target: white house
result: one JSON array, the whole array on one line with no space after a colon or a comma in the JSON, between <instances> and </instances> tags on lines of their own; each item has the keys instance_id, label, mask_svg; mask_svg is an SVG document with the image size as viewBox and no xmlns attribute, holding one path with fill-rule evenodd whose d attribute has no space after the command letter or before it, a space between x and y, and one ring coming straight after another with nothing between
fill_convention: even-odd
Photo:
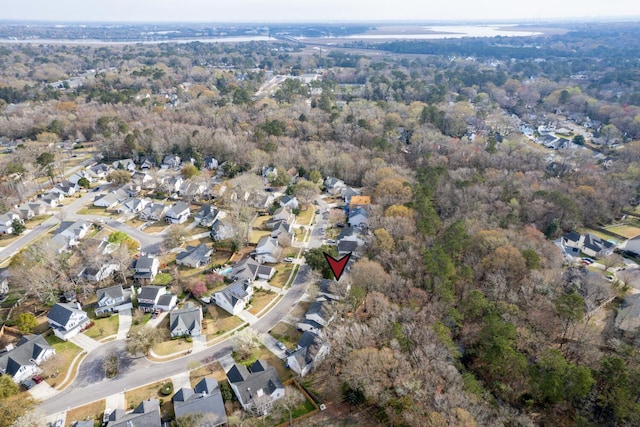
<instances>
[{"instance_id":1,"label":"white house","mask_svg":"<svg viewBox=\"0 0 640 427\"><path fill-rule=\"evenodd\" d=\"M170 223L175 224L181 224L187 221L191 213L189 206L184 202L176 202L170 209L166 211L165 216L165 220Z\"/></svg>"},{"instance_id":2,"label":"white house","mask_svg":"<svg viewBox=\"0 0 640 427\"><path fill-rule=\"evenodd\" d=\"M79 220L75 221L62 221L58 229L56 230L55 235L61 235L66 238L70 241L78 241L85 237L87 233L90 228L90 223L84 220Z\"/></svg>"},{"instance_id":3,"label":"white house","mask_svg":"<svg viewBox=\"0 0 640 427\"><path fill-rule=\"evenodd\" d=\"M140 212L139 218L144 221L158 221L163 218L168 208L164 205L160 203L151 203L144 207Z\"/></svg>"},{"instance_id":4,"label":"white house","mask_svg":"<svg viewBox=\"0 0 640 427\"><path fill-rule=\"evenodd\" d=\"M112 163L113 169L126 170L132 172L136 171L136 166L133 160L131 159L124 159L120 160L117 160Z\"/></svg>"},{"instance_id":5,"label":"white house","mask_svg":"<svg viewBox=\"0 0 640 427\"><path fill-rule=\"evenodd\" d=\"M236 281L220 291L213 293L213 301L219 306L232 315L236 315L244 310L250 299L253 294L253 288L252 283L248 280L243 280L239 281Z\"/></svg>"},{"instance_id":6,"label":"white house","mask_svg":"<svg viewBox=\"0 0 640 427\"><path fill-rule=\"evenodd\" d=\"M72 183L68 181L64 183L59 183L54 186L49 192L54 192L59 194L65 197L71 196L77 192L80 188L77 183Z\"/></svg>"},{"instance_id":7,"label":"white house","mask_svg":"<svg viewBox=\"0 0 640 427\"><path fill-rule=\"evenodd\" d=\"M349 213L348 221L351 226L364 226L368 224L368 212L366 209L358 207L358 208L351 210Z\"/></svg>"},{"instance_id":8,"label":"white house","mask_svg":"<svg viewBox=\"0 0 640 427\"><path fill-rule=\"evenodd\" d=\"M50 326L53 330L55 335L59 338L65 341L81 332L82 329L90 323L89 319L86 312L82 310L79 304L57 303L52 308L47 317Z\"/></svg>"},{"instance_id":9,"label":"white house","mask_svg":"<svg viewBox=\"0 0 640 427\"><path fill-rule=\"evenodd\" d=\"M166 156L165 156L161 165L162 170L163 169L175 169L175 170L179 169L181 164L181 160L179 156L175 155L168 155Z\"/></svg>"},{"instance_id":10,"label":"white house","mask_svg":"<svg viewBox=\"0 0 640 427\"><path fill-rule=\"evenodd\" d=\"M137 213L141 212L144 208L152 203L151 199L145 198L141 199L132 197L125 201L121 206L117 208L117 213Z\"/></svg>"},{"instance_id":11,"label":"white house","mask_svg":"<svg viewBox=\"0 0 640 427\"><path fill-rule=\"evenodd\" d=\"M279 202L280 206L284 207L288 207L290 209L298 209L299 205L299 203L296 197L288 196L290 195L286 195L281 198Z\"/></svg>"},{"instance_id":12,"label":"white house","mask_svg":"<svg viewBox=\"0 0 640 427\"><path fill-rule=\"evenodd\" d=\"M0 216L0 234L10 234L14 232L13 224L14 219L22 224L23 224L23 221L17 213L12 212L8 212Z\"/></svg>"},{"instance_id":13,"label":"white house","mask_svg":"<svg viewBox=\"0 0 640 427\"><path fill-rule=\"evenodd\" d=\"M125 201L129 197L127 193L124 189L120 188L100 197L97 197L94 201L93 205L97 207L110 208Z\"/></svg>"},{"instance_id":14,"label":"white house","mask_svg":"<svg viewBox=\"0 0 640 427\"><path fill-rule=\"evenodd\" d=\"M341 194L342 190L346 187L344 181L334 177L327 177L323 183L325 188L328 193L333 194Z\"/></svg>"},{"instance_id":15,"label":"white house","mask_svg":"<svg viewBox=\"0 0 640 427\"><path fill-rule=\"evenodd\" d=\"M235 234L235 230L230 222L219 219L216 219L211 226L211 230L210 235L213 240L220 241L232 238Z\"/></svg>"},{"instance_id":16,"label":"white house","mask_svg":"<svg viewBox=\"0 0 640 427\"><path fill-rule=\"evenodd\" d=\"M141 288L138 294L138 308L146 312L152 312L158 310L169 311L175 307L177 300L176 296L167 292L165 286L155 286L145 286Z\"/></svg>"},{"instance_id":17,"label":"white house","mask_svg":"<svg viewBox=\"0 0 640 427\"><path fill-rule=\"evenodd\" d=\"M278 245L278 240L268 235L260 238L257 244L254 257L260 264L269 263L277 263L280 255L283 249Z\"/></svg>"},{"instance_id":18,"label":"white house","mask_svg":"<svg viewBox=\"0 0 640 427\"><path fill-rule=\"evenodd\" d=\"M0 374L11 376L14 382L19 383L24 380L30 378L34 375L40 372L39 365L55 356L55 351L45 340L41 335L25 335L20 339L15 347L11 346L7 347L6 352L0 354Z\"/></svg>"},{"instance_id":19,"label":"white house","mask_svg":"<svg viewBox=\"0 0 640 427\"><path fill-rule=\"evenodd\" d=\"M86 178L90 183L95 181L93 174L92 174L86 170L81 170L77 172L76 172L69 177L68 181L73 184L78 184L78 183L82 178Z\"/></svg>"},{"instance_id":20,"label":"white house","mask_svg":"<svg viewBox=\"0 0 640 427\"><path fill-rule=\"evenodd\" d=\"M116 285L109 287L96 290L97 300L97 306L95 310L96 315L101 315L112 312L124 310L133 308L130 297L131 295L131 290L125 292L121 285Z\"/></svg>"},{"instance_id":21,"label":"white house","mask_svg":"<svg viewBox=\"0 0 640 427\"><path fill-rule=\"evenodd\" d=\"M621 246L621 249L623 249L627 251L632 252L636 254L640 254L640 235L639 235L625 241Z\"/></svg>"},{"instance_id":22,"label":"white house","mask_svg":"<svg viewBox=\"0 0 640 427\"><path fill-rule=\"evenodd\" d=\"M272 406L274 401L285 396L285 390L275 369L263 360L259 359L248 369L244 365L234 364L230 370L226 373L227 379L233 391L245 411L253 410L257 413L263 415L268 413ZM269 397L265 400L263 396Z\"/></svg>"}]
</instances>

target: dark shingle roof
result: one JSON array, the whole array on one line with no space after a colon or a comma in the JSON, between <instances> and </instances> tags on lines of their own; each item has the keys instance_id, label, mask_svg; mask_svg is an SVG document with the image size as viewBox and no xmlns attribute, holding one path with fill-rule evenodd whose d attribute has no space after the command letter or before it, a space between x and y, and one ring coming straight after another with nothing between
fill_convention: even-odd
<instances>
[{"instance_id":1,"label":"dark shingle roof","mask_svg":"<svg viewBox=\"0 0 640 427\"><path fill-rule=\"evenodd\" d=\"M11 376L15 375L22 366L32 365L31 359L37 359L44 351L52 349L41 335L26 335L20 339L16 347L12 350L0 355L0 370Z\"/></svg>"}]
</instances>

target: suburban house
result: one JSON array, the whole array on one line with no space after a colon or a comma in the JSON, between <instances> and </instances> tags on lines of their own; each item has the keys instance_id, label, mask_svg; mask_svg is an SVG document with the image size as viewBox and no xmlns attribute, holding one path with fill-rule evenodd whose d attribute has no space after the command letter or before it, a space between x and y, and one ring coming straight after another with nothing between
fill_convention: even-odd
<instances>
[{"instance_id":1,"label":"suburban house","mask_svg":"<svg viewBox=\"0 0 640 427\"><path fill-rule=\"evenodd\" d=\"M139 280L145 280L150 282L154 279L158 272L159 265L159 261L157 258L149 256L142 256L135 260L133 268L135 269L134 275L134 279Z\"/></svg>"},{"instance_id":2,"label":"suburban house","mask_svg":"<svg viewBox=\"0 0 640 427\"><path fill-rule=\"evenodd\" d=\"M160 203L151 203L144 207L140 212L139 219L145 221L158 221L162 219L168 207Z\"/></svg>"},{"instance_id":3,"label":"suburban house","mask_svg":"<svg viewBox=\"0 0 640 427\"><path fill-rule=\"evenodd\" d=\"M295 216L288 207L280 207L274 211L271 222L272 221L284 221L290 224L294 222L295 218Z\"/></svg>"},{"instance_id":4,"label":"suburban house","mask_svg":"<svg viewBox=\"0 0 640 427\"><path fill-rule=\"evenodd\" d=\"M95 309L95 314L99 316L107 313L118 312L122 310L130 309L132 308L131 297L131 291L124 291L121 285L117 285L96 290L97 300L97 306Z\"/></svg>"},{"instance_id":5,"label":"suburban house","mask_svg":"<svg viewBox=\"0 0 640 427\"><path fill-rule=\"evenodd\" d=\"M65 197L71 196L77 192L80 188L77 183L73 183L66 181L68 182L60 183L56 184L49 192L54 192L59 194Z\"/></svg>"},{"instance_id":6,"label":"suburban house","mask_svg":"<svg viewBox=\"0 0 640 427\"><path fill-rule=\"evenodd\" d=\"M45 195L40 198L39 197L39 202L45 205L45 206L49 208L56 207L64 197L64 196L59 193L55 192L50 192Z\"/></svg>"},{"instance_id":7,"label":"suburban house","mask_svg":"<svg viewBox=\"0 0 640 427\"><path fill-rule=\"evenodd\" d=\"M625 298L621 306L618 311L615 321L615 326L624 332L624 334L632 337L636 335L640 330L640 294L631 294Z\"/></svg>"},{"instance_id":8,"label":"suburban house","mask_svg":"<svg viewBox=\"0 0 640 427\"><path fill-rule=\"evenodd\" d=\"M178 170L180 167L181 163L181 159L179 156L175 155L169 155L165 156L162 162L161 167L163 169L171 169Z\"/></svg>"},{"instance_id":9,"label":"suburban house","mask_svg":"<svg viewBox=\"0 0 640 427\"><path fill-rule=\"evenodd\" d=\"M582 234L572 231L562 236L561 245L569 254L576 256L581 252L591 257L597 258L610 255L612 254L615 247L614 243L604 240L590 233Z\"/></svg>"},{"instance_id":10,"label":"suburban house","mask_svg":"<svg viewBox=\"0 0 640 427\"><path fill-rule=\"evenodd\" d=\"M141 212L144 208L152 203L151 199L146 198L142 199L138 198L128 198L117 210L118 213L137 213Z\"/></svg>"},{"instance_id":11,"label":"suburban house","mask_svg":"<svg viewBox=\"0 0 640 427\"><path fill-rule=\"evenodd\" d=\"M327 326L331 321L335 315L334 311L330 307L330 303L323 301L314 301L309 307L305 315L305 319L313 321L323 326Z\"/></svg>"},{"instance_id":12,"label":"suburban house","mask_svg":"<svg viewBox=\"0 0 640 427\"><path fill-rule=\"evenodd\" d=\"M259 414L266 414L271 408L275 400L284 397L285 390L275 369L263 360L259 359L248 369L244 365L234 364L226 374L229 383L244 410L252 410ZM269 399L262 399L263 395Z\"/></svg>"},{"instance_id":13,"label":"suburban house","mask_svg":"<svg viewBox=\"0 0 640 427\"><path fill-rule=\"evenodd\" d=\"M195 306L188 302L181 310L174 310L170 312L169 328L171 337L179 337L187 335L194 336L200 336L202 328L202 318L203 318L201 305Z\"/></svg>"},{"instance_id":14,"label":"suburban house","mask_svg":"<svg viewBox=\"0 0 640 427\"><path fill-rule=\"evenodd\" d=\"M19 206L13 210L20 218L22 221L28 220L34 217L35 213L33 209L30 205L25 203ZM37 206L42 206L42 204L37 204Z\"/></svg>"},{"instance_id":15,"label":"suburban house","mask_svg":"<svg viewBox=\"0 0 640 427\"><path fill-rule=\"evenodd\" d=\"M90 228L90 223L84 220L79 220L75 221L62 221L59 227L54 234L61 235L65 237L70 240L78 241L86 236L87 233Z\"/></svg>"},{"instance_id":16,"label":"suburban house","mask_svg":"<svg viewBox=\"0 0 640 427\"><path fill-rule=\"evenodd\" d=\"M312 332L305 331L302 335L297 344L297 348L292 354L287 357L287 366L303 377L314 369L324 358L328 353L330 348L328 342Z\"/></svg>"},{"instance_id":17,"label":"suburban house","mask_svg":"<svg viewBox=\"0 0 640 427\"><path fill-rule=\"evenodd\" d=\"M345 187L346 187L344 181L334 177L328 177L324 180L323 184L327 192L333 195L340 194Z\"/></svg>"},{"instance_id":18,"label":"suburban house","mask_svg":"<svg viewBox=\"0 0 640 427\"><path fill-rule=\"evenodd\" d=\"M147 188L153 184L155 180L152 175L146 172L141 171L137 171L132 174L131 178L131 182L141 187Z\"/></svg>"},{"instance_id":19,"label":"suburban house","mask_svg":"<svg viewBox=\"0 0 640 427\"><path fill-rule=\"evenodd\" d=\"M197 223L204 227L211 227L214 222L218 217L220 213L218 209L213 206L209 204L205 204L195 213L194 219Z\"/></svg>"},{"instance_id":20,"label":"suburban house","mask_svg":"<svg viewBox=\"0 0 640 427\"><path fill-rule=\"evenodd\" d=\"M227 417L220 389L217 381L211 378L205 377L200 380L193 389L186 387L180 388L172 398L176 420L191 415L202 414L201 420L192 426L194 427L215 427L227 425Z\"/></svg>"},{"instance_id":21,"label":"suburban house","mask_svg":"<svg viewBox=\"0 0 640 427\"><path fill-rule=\"evenodd\" d=\"M189 206L184 202L181 201L174 204L170 209L166 211L165 216L165 220L170 223L175 224L181 224L187 221L191 213Z\"/></svg>"},{"instance_id":22,"label":"suburban house","mask_svg":"<svg viewBox=\"0 0 640 427\"><path fill-rule=\"evenodd\" d=\"M173 193L177 193L180 189L183 183L183 178L180 176L173 176L167 179L166 177L163 181L163 186L168 192Z\"/></svg>"},{"instance_id":23,"label":"suburban house","mask_svg":"<svg viewBox=\"0 0 640 427\"><path fill-rule=\"evenodd\" d=\"M278 245L278 240L269 236L262 236L257 244L254 257L260 264L267 263L277 263L280 255L283 249Z\"/></svg>"},{"instance_id":24,"label":"suburban house","mask_svg":"<svg viewBox=\"0 0 640 427\"><path fill-rule=\"evenodd\" d=\"M65 236L58 234L47 240L46 239L46 244L48 248L59 254L70 249L72 245L73 247L79 243L76 241L69 241Z\"/></svg>"},{"instance_id":25,"label":"suburban house","mask_svg":"<svg viewBox=\"0 0 640 427\"><path fill-rule=\"evenodd\" d=\"M14 232L13 224L13 220L17 221L22 224L24 223L18 214L13 212L7 212L7 213L0 215L0 234L10 234Z\"/></svg>"},{"instance_id":26,"label":"suburban house","mask_svg":"<svg viewBox=\"0 0 640 427\"><path fill-rule=\"evenodd\" d=\"M69 177L68 181L73 184L78 184L79 181L84 178L91 183L95 181L93 174L92 174L86 170L81 170L77 172L76 172Z\"/></svg>"},{"instance_id":27,"label":"suburban house","mask_svg":"<svg viewBox=\"0 0 640 427\"><path fill-rule=\"evenodd\" d=\"M366 226L368 222L368 211L362 207L358 207L350 211L348 218L349 225L354 226Z\"/></svg>"},{"instance_id":28,"label":"suburban house","mask_svg":"<svg viewBox=\"0 0 640 427\"><path fill-rule=\"evenodd\" d=\"M124 189L117 189L103 196L99 196L94 200L93 205L97 207L102 207L108 209L113 207L125 201L129 197L127 193Z\"/></svg>"},{"instance_id":29,"label":"suburban house","mask_svg":"<svg viewBox=\"0 0 640 427\"><path fill-rule=\"evenodd\" d=\"M203 243L197 246L187 246L185 250L176 256L176 264L186 266L193 268L197 268L208 265L213 249L205 244Z\"/></svg>"},{"instance_id":30,"label":"suburban house","mask_svg":"<svg viewBox=\"0 0 640 427\"><path fill-rule=\"evenodd\" d=\"M358 208L362 208L367 209L370 207L371 203L371 196L353 195L350 199L349 203L348 205L350 210L353 210Z\"/></svg>"},{"instance_id":31,"label":"suburban house","mask_svg":"<svg viewBox=\"0 0 640 427\"><path fill-rule=\"evenodd\" d=\"M235 230L233 226L230 222L219 219L216 219L211 226L211 230L210 235L213 240L218 241L226 240L232 238L235 234Z\"/></svg>"},{"instance_id":32,"label":"suburban house","mask_svg":"<svg viewBox=\"0 0 640 427\"><path fill-rule=\"evenodd\" d=\"M294 235L294 233L293 229L291 225L283 221L278 221L277 225L274 226L271 232L270 236L277 239L281 234L285 234L291 239L293 239Z\"/></svg>"},{"instance_id":33,"label":"suburban house","mask_svg":"<svg viewBox=\"0 0 640 427\"><path fill-rule=\"evenodd\" d=\"M153 312L158 310L169 311L174 308L177 302L177 296L166 292L166 287L162 286L155 286L151 285L142 287L139 291L137 299L138 299L138 307L145 312Z\"/></svg>"},{"instance_id":34,"label":"suburban house","mask_svg":"<svg viewBox=\"0 0 640 427\"><path fill-rule=\"evenodd\" d=\"M213 294L213 301L219 306L232 315L236 315L244 310L250 299L253 294L253 287L250 280L238 280L225 288Z\"/></svg>"},{"instance_id":35,"label":"suburban house","mask_svg":"<svg viewBox=\"0 0 640 427\"><path fill-rule=\"evenodd\" d=\"M136 166L133 160L131 159L124 159L120 160L117 160L112 163L113 169L126 170L132 172L136 171Z\"/></svg>"},{"instance_id":36,"label":"suburban house","mask_svg":"<svg viewBox=\"0 0 640 427\"><path fill-rule=\"evenodd\" d=\"M335 280L329 279L322 279L318 284L319 291L318 293L318 297L323 297L333 301L337 301L343 299L344 295L348 294L350 287L346 286Z\"/></svg>"},{"instance_id":37,"label":"suburban house","mask_svg":"<svg viewBox=\"0 0 640 427\"><path fill-rule=\"evenodd\" d=\"M97 267L84 267L77 277L94 282L100 282L113 275L114 272L119 271L119 265L114 263L107 262L103 262L101 266Z\"/></svg>"},{"instance_id":38,"label":"suburban house","mask_svg":"<svg viewBox=\"0 0 640 427\"><path fill-rule=\"evenodd\" d=\"M262 169L262 177L268 179L266 180L270 181L274 179L277 178L278 174L277 168L275 167L270 167L264 166Z\"/></svg>"},{"instance_id":39,"label":"suburban house","mask_svg":"<svg viewBox=\"0 0 640 427\"><path fill-rule=\"evenodd\" d=\"M358 243L357 241L347 240L340 240L337 245L337 248L339 256L342 256L347 254L352 253L356 256L357 256Z\"/></svg>"},{"instance_id":40,"label":"suburban house","mask_svg":"<svg viewBox=\"0 0 640 427\"><path fill-rule=\"evenodd\" d=\"M243 259L235 264L230 275L234 280L246 280L253 281L257 279L269 280L275 273L275 268L263 265L262 265L252 258L248 257Z\"/></svg>"},{"instance_id":41,"label":"suburban house","mask_svg":"<svg viewBox=\"0 0 640 427\"><path fill-rule=\"evenodd\" d=\"M140 164L139 168L142 170L147 170L155 167L156 166L155 161L151 157L145 156L141 156L138 160L139 166Z\"/></svg>"},{"instance_id":42,"label":"suburban house","mask_svg":"<svg viewBox=\"0 0 640 427\"><path fill-rule=\"evenodd\" d=\"M344 201L347 205L349 205L352 197L361 195L361 191L353 188L354 187L345 187L341 192L342 197Z\"/></svg>"},{"instance_id":43,"label":"suburban house","mask_svg":"<svg viewBox=\"0 0 640 427\"><path fill-rule=\"evenodd\" d=\"M107 165L100 163L98 163L88 168L88 170L94 177L98 179L102 179L106 178L107 174L111 171L111 167Z\"/></svg>"},{"instance_id":44,"label":"suburban house","mask_svg":"<svg viewBox=\"0 0 640 427\"><path fill-rule=\"evenodd\" d=\"M620 248L625 250L636 254L640 254L640 235L639 235L632 238L626 240L620 247Z\"/></svg>"},{"instance_id":45,"label":"suburban house","mask_svg":"<svg viewBox=\"0 0 640 427\"><path fill-rule=\"evenodd\" d=\"M203 162L203 166L208 169L210 170L217 169L219 164L218 160L212 157L206 157Z\"/></svg>"},{"instance_id":46,"label":"suburban house","mask_svg":"<svg viewBox=\"0 0 640 427\"><path fill-rule=\"evenodd\" d=\"M49 324L57 337L65 341L79 333L86 326L90 323L87 313L81 309L79 303L74 304L66 303L56 303L52 308L47 316Z\"/></svg>"},{"instance_id":47,"label":"suburban house","mask_svg":"<svg viewBox=\"0 0 640 427\"><path fill-rule=\"evenodd\" d=\"M10 345L2 352L0 352L0 374L12 376L14 382L18 383L33 376L40 371L39 365L53 357L55 355L55 351L46 341L41 335L33 335L29 334L21 337L16 346Z\"/></svg>"},{"instance_id":48,"label":"suburban house","mask_svg":"<svg viewBox=\"0 0 640 427\"><path fill-rule=\"evenodd\" d=\"M159 401L156 399L148 399L141 402L132 412L128 414L122 409L116 409L109 415L107 425L109 427L162 427L160 408Z\"/></svg>"},{"instance_id":49,"label":"suburban house","mask_svg":"<svg viewBox=\"0 0 640 427\"><path fill-rule=\"evenodd\" d=\"M180 187L179 191L179 195L184 198L189 199L197 199L204 194L207 188L206 184L202 182L184 182Z\"/></svg>"},{"instance_id":50,"label":"suburban house","mask_svg":"<svg viewBox=\"0 0 640 427\"><path fill-rule=\"evenodd\" d=\"M279 203L281 207L287 207L292 210L294 209L298 209L299 205L299 203L296 197L288 196L290 195L285 195L280 199Z\"/></svg>"}]
</instances>

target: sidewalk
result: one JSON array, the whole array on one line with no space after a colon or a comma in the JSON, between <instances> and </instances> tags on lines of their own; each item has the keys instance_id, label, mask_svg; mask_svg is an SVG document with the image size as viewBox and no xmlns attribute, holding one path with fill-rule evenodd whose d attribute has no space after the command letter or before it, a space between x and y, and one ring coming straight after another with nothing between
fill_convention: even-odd
<instances>
[{"instance_id":1,"label":"sidewalk","mask_svg":"<svg viewBox=\"0 0 640 427\"><path fill-rule=\"evenodd\" d=\"M244 310L237 314L237 315L240 319L248 323L251 325L258 321L259 320L256 316L252 314L247 310Z\"/></svg>"}]
</instances>

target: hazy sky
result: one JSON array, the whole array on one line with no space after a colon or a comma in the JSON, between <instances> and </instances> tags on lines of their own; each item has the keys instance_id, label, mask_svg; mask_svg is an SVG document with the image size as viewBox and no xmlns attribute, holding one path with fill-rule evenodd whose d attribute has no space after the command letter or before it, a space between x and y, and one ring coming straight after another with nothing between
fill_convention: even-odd
<instances>
[{"instance_id":1,"label":"hazy sky","mask_svg":"<svg viewBox=\"0 0 640 427\"><path fill-rule=\"evenodd\" d=\"M634 16L640 18L640 0L453 0L294 0L12 0L0 0L0 19L64 21L160 21L177 22L184 21L207 22L260 22L323 21L420 20L424 21L441 20L533 20L549 18L585 18Z\"/></svg>"}]
</instances>

